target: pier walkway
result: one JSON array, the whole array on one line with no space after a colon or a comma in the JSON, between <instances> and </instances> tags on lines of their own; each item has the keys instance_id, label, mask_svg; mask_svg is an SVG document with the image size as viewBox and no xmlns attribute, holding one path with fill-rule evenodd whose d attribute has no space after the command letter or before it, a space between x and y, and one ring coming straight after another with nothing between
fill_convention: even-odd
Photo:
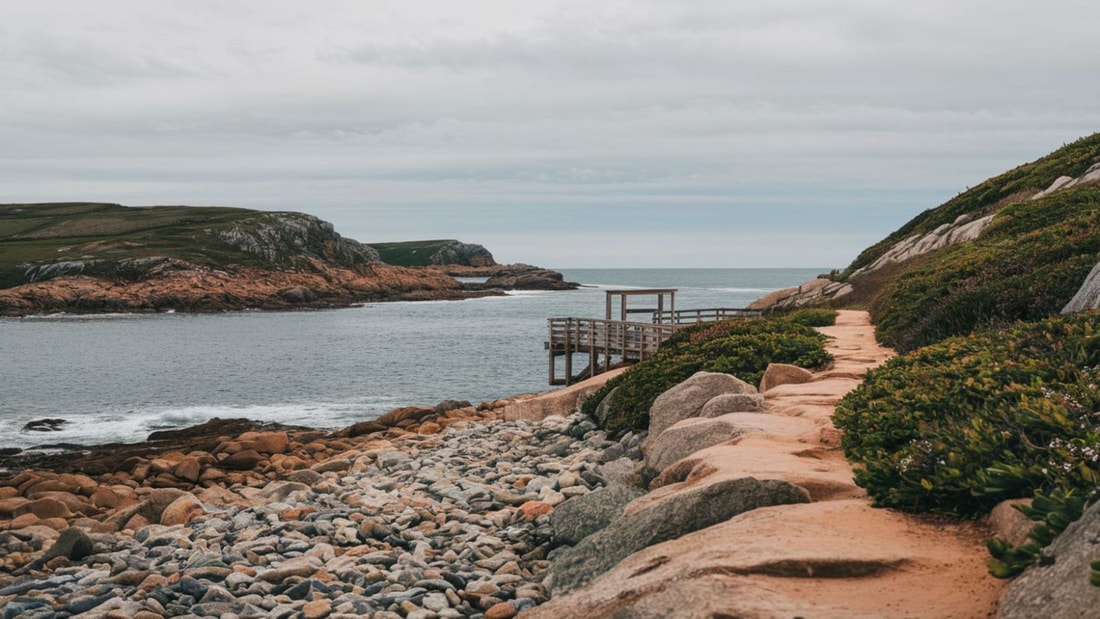
<instances>
[{"instance_id":1,"label":"pier walkway","mask_svg":"<svg viewBox=\"0 0 1100 619\"><path fill-rule=\"evenodd\" d=\"M679 330L696 323L757 317L762 312L740 308L720 308L675 310L675 289L607 290L605 318L601 319L585 318L548 318L549 338L546 344L549 363L549 384L554 385L566 385L607 371L619 363L633 363L654 355L661 344ZM628 299L639 296L656 297L656 307L640 308L628 308ZM558 376L557 357L563 357L564 375ZM580 363L575 364L574 355L581 355ZM574 364L582 369L574 376ZM616 308L618 319L613 318Z\"/></svg>"}]
</instances>

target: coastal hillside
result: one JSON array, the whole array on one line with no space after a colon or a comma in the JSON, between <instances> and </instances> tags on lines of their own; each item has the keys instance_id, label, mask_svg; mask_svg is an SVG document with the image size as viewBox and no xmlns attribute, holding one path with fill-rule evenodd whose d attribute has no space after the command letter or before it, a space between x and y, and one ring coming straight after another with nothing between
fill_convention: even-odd
<instances>
[{"instance_id":1,"label":"coastal hillside","mask_svg":"<svg viewBox=\"0 0 1100 619\"><path fill-rule=\"evenodd\" d=\"M903 353L950 337L1019 320L1038 320L1060 312L1077 292L1100 255L1100 133L1076 141L1037 160L980 183L934 209L924 211L883 240L863 251L844 272L830 280L821 279L770 295L756 305L780 307L811 305L869 308L881 341Z\"/></svg>"},{"instance_id":2,"label":"coastal hillside","mask_svg":"<svg viewBox=\"0 0 1100 619\"><path fill-rule=\"evenodd\" d=\"M303 213L258 211L240 208L171 206L137 207L98 203L0 204L0 287L6 288L68 275L140 276L150 265L168 260L183 262L200 267L235 265L269 268L289 268L302 266L310 259L320 260L335 267L353 268L381 261L376 250L335 233L332 224Z\"/></svg>"},{"instance_id":3,"label":"coastal hillside","mask_svg":"<svg viewBox=\"0 0 1100 619\"><path fill-rule=\"evenodd\" d=\"M433 241L380 244L380 250L336 233L332 224L305 213L259 211L241 208L172 206L133 207L99 203L0 204L0 315L64 312L74 313L318 308L341 307L366 301L452 299L498 294L511 288L570 289L576 286L562 281L560 274L523 265L497 265L486 248L457 241ZM486 284L464 285L453 278L470 270L491 278Z\"/></svg>"}]
</instances>

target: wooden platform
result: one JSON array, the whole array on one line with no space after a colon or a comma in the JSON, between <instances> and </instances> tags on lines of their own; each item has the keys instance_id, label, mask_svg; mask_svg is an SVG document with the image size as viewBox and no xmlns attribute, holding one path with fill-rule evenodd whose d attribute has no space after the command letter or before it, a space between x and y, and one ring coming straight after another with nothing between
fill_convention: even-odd
<instances>
[{"instance_id":1,"label":"wooden platform","mask_svg":"<svg viewBox=\"0 0 1100 619\"><path fill-rule=\"evenodd\" d=\"M738 308L722 308L675 310L675 289L608 290L605 319L579 318L548 318L549 338L545 345L549 355L549 385L567 385L604 372L621 363L635 363L656 353L660 345L680 329L697 323L758 317L761 311ZM657 308L631 309L626 306L628 297L643 296L657 296ZM611 320L614 299L619 298L619 320ZM587 357L581 361L579 374L574 374L574 354ZM558 376L556 359L564 357L564 376ZM628 316L644 315L645 320L627 320ZM670 298L669 309L665 309L665 298Z\"/></svg>"}]
</instances>

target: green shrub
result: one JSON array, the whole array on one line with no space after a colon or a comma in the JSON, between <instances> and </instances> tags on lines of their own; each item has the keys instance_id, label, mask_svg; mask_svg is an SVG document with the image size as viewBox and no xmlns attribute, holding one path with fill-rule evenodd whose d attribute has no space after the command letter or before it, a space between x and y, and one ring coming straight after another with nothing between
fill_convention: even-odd
<instances>
[{"instance_id":1,"label":"green shrub","mask_svg":"<svg viewBox=\"0 0 1100 619\"><path fill-rule=\"evenodd\" d=\"M1095 387L1100 381L1100 323L1095 312L1014 326L964 337L955 337L896 358L868 373L863 384L846 396L837 407L833 422L844 431L843 444L847 456L857 464L856 482L867 489L876 504L913 511L931 511L966 516L981 515L1002 500L1055 492L1092 491L1100 480L1100 416L1100 394Z\"/></svg>"},{"instance_id":2,"label":"green shrub","mask_svg":"<svg viewBox=\"0 0 1100 619\"><path fill-rule=\"evenodd\" d=\"M1086 186L1060 192L1039 200L1021 202L1004 208L975 241L946 248L917 261L896 278L886 284L869 306L880 341L904 353L948 337L1019 320L1038 320L1057 313L1072 298L1100 256L1100 187Z\"/></svg>"},{"instance_id":3,"label":"green shrub","mask_svg":"<svg viewBox=\"0 0 1100 619\"><path fill-rule=\"evenodd\" d=\"M752 384L758 383L768 364L772 362L793 364L808 368L820 367L832 360L823 347L825 338L808 324L833 324L836 313L830 310L803 310L780 317L698 324L681 330L663 344L657 354L640 362L619 376L612 379L583 403L581 410L590 416L609 393L615 391L609 402L609 413L604 422L604 428L612 433L648 429L650 406L659 395L699 371L730 373Z\"/></svg>"}]
</instances>

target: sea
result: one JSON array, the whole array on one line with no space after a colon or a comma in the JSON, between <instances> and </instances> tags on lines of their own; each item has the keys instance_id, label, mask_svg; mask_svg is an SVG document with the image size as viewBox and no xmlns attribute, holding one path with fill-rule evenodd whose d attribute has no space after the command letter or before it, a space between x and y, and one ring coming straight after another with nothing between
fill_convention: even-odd
<instances>
[{"instance_id":1,"label":"sea","mask_svg":"<svg viewBox=\"0 0 1100 619\"><path fill-rule=\"evenodd\" d=\"M400 406L431 406L445 399L479 402L548 390L547 319L553 317L603 317L608 289L676 288L676 309L742 307L771 291L801 283L829 269L561 269L567 280L584 284L578 291L514 292L505 296L457 301L372 303L350 308L323 311L74 315L63 314L0 319L0 448L27 449L55 444L96 444L142 441L153 431L195 425L213 418L241 418L320 428L338 428L371 419ZM64 419L58 431L43 432L24 429L28 421Z\"/></svg>"}]
</instances>

